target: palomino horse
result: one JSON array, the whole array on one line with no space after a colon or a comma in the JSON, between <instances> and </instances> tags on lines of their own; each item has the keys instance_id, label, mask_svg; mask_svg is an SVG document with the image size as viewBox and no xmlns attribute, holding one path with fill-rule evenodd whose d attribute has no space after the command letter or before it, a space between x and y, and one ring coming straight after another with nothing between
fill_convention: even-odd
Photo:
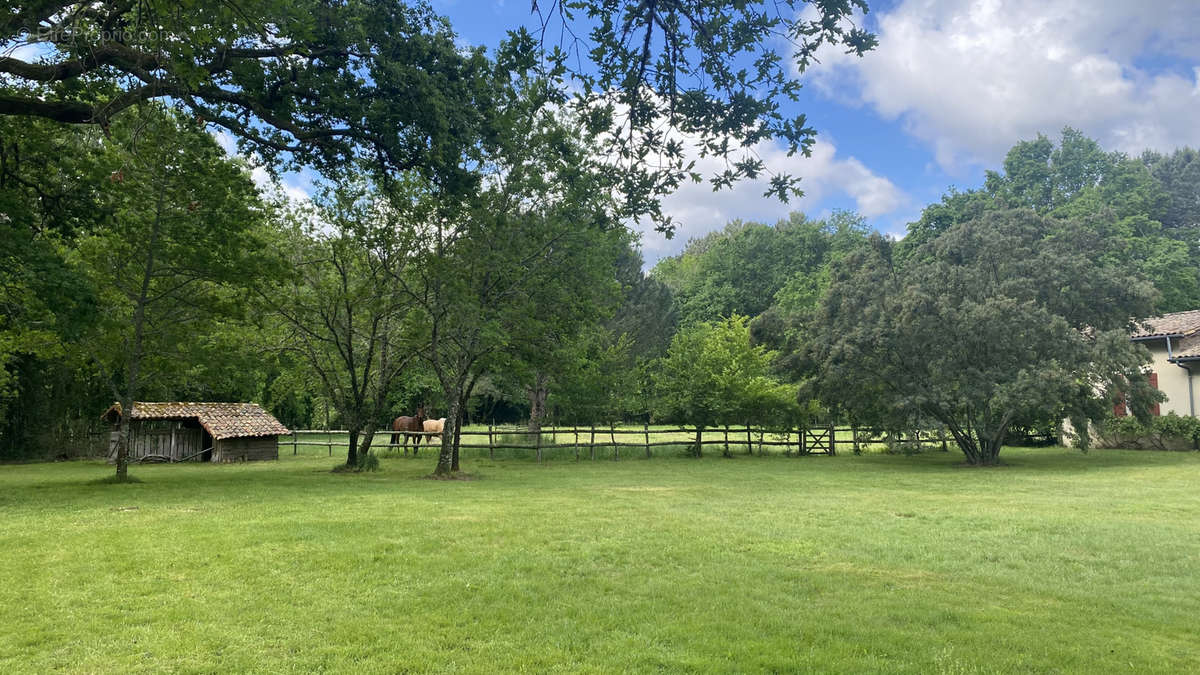
<instances>
[{"instance_id":1,"label":"palomino horse","mask_svg":"<svg viewBox=\"0 0 1200 675\"><path fill-rule=\"evenodd\" d=\"M419 405L416 416L401 416L394 419L392 427L391 445L398 444L398 438L403 433L404 443L404 452L407 456L409 438L415 439L413 451L415 457L422 437L420 433L404 433L402 432L422 432L425 419L425 408Z\"/></svg>"},{"instance_id":2,"label":"palomino horse","mask_svg":"<svg viewBox=\"0 0 1200 675\"><path fill-rule=\"evenodd\" d=\"M424 421L423 428L425 432L434 432L441 434L444 429L445 417L434 420L432 419ZM440 436L430 436L426 439L427 444L432 444L435 440L440 444Z\"/></svg>"}]
</instances>

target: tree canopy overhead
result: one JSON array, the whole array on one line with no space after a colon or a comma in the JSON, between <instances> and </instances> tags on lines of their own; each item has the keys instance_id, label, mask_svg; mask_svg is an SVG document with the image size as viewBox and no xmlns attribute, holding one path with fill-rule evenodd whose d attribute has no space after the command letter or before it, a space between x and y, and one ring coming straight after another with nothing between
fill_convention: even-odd
<instances>
[{"instance_id":1,"label":"tree canopy overhead","mask_svg":"<svg viewBox=\"0 0 1200 675\"><path fill-rule=\"evenodd\" d=\"M106 124L128 107L153 99L168 99L238 138L244 150L260 154L274 165L311 166L330 174L354 159L368 158L388 171L418 171L455 190L474 185L470 168L480 146L496 140L494 124L505 124L491 94L537 64L548 99L564 106L573 99L576 113L605 138L599 152L607 155L628 216L651 215L668 234L672 226L658 208L658 198L697 176L686 146L725 160L723 170L708 178L716 188L762 175L767 169L751 149L762 140L780 139L790 152L809 152L815 133L803 115L785 114L781 104L796 100L800 85L794 74L809 65L817 48L833 42L858 55L874 47L875 37L852 24L852 11L866 11L865 0L758 2L580 0L531 6L545 18L558 17L570 39L554 45L517 30L491 61L481 48L462 48L448 23L423 2L280 0L249 3L149 0L142 2L93 3L60 1L23 3L0 17L0 43L9 53L0 58L0 115L35 116L73 124ZM798 177L773 174L767 194L782 198L799 194Z\"/></svg>"},{"instance_id":2,"label":"tree canopy overhead","mask_svg":"<svg viewBox=\"0 0 1200 675\"><path fill-rule=\"evenodd\" d=\"M672 192L687 180L707 180L717 190L741 180L770 175L765 196L785 200L802 194L797 176L772 172L752 150L761 141L779 140L790 153L809 155L816 133L803 114L786 113L783 104L797 100L801 85L797 77L814 61L816 51L826 45L842 46L847 53L862 55L877 45L875 36L852 22L854 11L867 12L866 0L793 0L750 2L715 0L551 0L540 4L534 0L534 10L543 9L544 32L555 26L567 35L549 54L550 62L570 69L581 92L575 101L610 129L603 149L617 157L625 173L624 190L634 214L650 213L669 235L673 230L669 218L660 213L655 196ZM721 158L721 169L706 178L695 172L695 156ZM551 26L555 15L562 25ZM586 36L579 25L589 25Z\"/></svg>"},{"instance_id":3,"label":"tree canopy overhead","mask_svg":"<svg viewBox=\"0 0 1200 675\"><path fill-rule=\"evenodd\" d=\"M487 62L480 49L461 49L448 24L425 5L361 0L339 3L311 0L244 3L152 0L137 3L29 2L0 18L0 45L24 47L20 56L0 56L0 114L37 116L62 122L107 125L122 111L147 100L168 99L189 110L198 120L226 129L248 150L273 161L333 170L358 157L369 157L393 171L417 170L449 182L459 178L463 152L480 138L479 126L486 107Z\"/></svg>"}]
</instances>

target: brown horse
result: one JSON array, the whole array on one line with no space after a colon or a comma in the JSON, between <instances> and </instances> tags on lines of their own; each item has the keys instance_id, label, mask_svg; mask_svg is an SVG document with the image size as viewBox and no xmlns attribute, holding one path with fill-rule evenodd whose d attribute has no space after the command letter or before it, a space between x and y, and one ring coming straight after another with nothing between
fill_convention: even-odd
<instances>
[{"instance_id":1,"label":"brown horse","mask_svg":"<svg viewBox=\"0 0 1200 675\"><path fill-rule=\"evenodd\" d=\"M425 419L425 408L419 405L416 416L401 416L394 419L392 426L391 446L397 444L401 432L422 432ZM421 434L403 433L404 441L404 452L407 456L409 437L415 439L413 451L415 457L416 456L422 436Z\"/></svg>"}]
</instances>

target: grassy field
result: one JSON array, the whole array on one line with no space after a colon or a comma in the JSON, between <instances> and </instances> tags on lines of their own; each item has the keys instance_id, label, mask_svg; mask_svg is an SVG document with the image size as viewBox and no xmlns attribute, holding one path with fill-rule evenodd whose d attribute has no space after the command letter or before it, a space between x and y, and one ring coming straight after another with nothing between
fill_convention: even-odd
<instances>
[{"instance_id":1,"label":"grassy field","mask_svg":"<svg viewBox=\"0 0 1200 675\"><path fill-rule=\"evenodd\" d=\"M425 671L691 671L946 672L1186 672L1200 666L1196 624L1200 606L1200 453L1079 452L1054 448L1005 451L1009 466L983 470L959 468L957 452L913 456L757 457L542 463L472 459L465 466L476 481L424 481L433 461L384 456L381 473L333 476L329 458L309 455L261 464L138 466L139 485L96 485L112 468L84 462L0 466L0 672Z\"/></svg>"}]
</instances>

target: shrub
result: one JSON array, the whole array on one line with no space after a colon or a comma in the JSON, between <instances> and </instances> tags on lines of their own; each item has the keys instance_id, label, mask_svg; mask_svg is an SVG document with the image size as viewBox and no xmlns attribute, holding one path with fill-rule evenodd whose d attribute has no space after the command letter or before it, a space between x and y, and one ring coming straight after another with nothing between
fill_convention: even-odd
<instances>
[{"instance_id":1,"label":"shrub","mask_svg":"<svg viewBox=\"0 0 1200 675\"><path fill-rule=\"evenodd\" d=\"M1154 435L1164 438L1169 438L1189 440L1195 443L1200 442L1200 419L1189 417L1180 416L1172 411L1166 415L1153 418L1151 425L1151 430Z\"/></svg>"},{"instance_id":2,"label":"shrub","mask_svg":"<svg viewBox=\"0 0 1200 675\"><path fill-rule=\"evenodd\" d=\"M1105 436L1130 437L1142 436L1147 434L1149 430L1143 425L1134 416L1125 416L1121 417L1111 417L1106 420L1103 425L1103 432Z\"/></svg>"},{"instance_id":3,"label":"shrub","mask_svg":"<svg viewBox=\"0 0 1200 675\"><path fill-rule=\"evenodd\" d=\"M1103 435L1111 445L1139 448L1168 449L1172 446L1177 448L1183 443L1194 446L1200 442L1200 419L1181 416L1171 412L1166 415L1153 417L1148 424L1141 423L1134 417L1110 417L1103 425Z\"/></svg>"}]
</instances>

